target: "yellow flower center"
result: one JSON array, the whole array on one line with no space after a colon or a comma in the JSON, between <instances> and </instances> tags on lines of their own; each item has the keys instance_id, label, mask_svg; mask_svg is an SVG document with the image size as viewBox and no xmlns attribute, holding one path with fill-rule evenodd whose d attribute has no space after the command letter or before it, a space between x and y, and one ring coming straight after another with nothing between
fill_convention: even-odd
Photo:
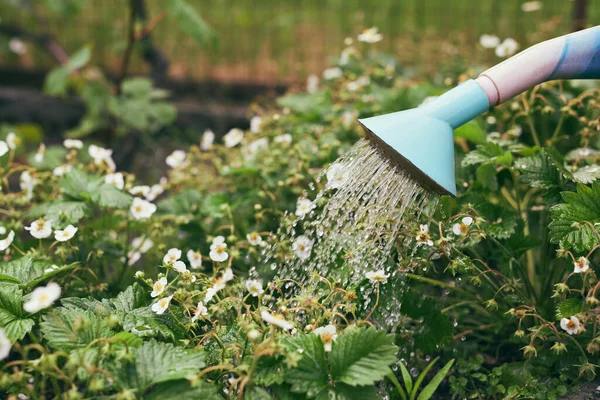
<instances>
[{"instance_id":1,"label":"yellow flower center","mask_svg":"<svg viewBox=\"0 0 600 400\"><path fill-rule=\"evenodd\" d=\"M42 302L44 302L48 300L49 298L48 294L44 293L42 293L39 297L39 301Z\"/></svg>"},{"instance_id":2,"label":"yellow flower center","mask_svg":"<svg viewBox=\"0 0 600 400\"><path fill-rule=\"evenodd\" d=\"M569 320L568 324L567 322L567 327L570 329L575 329L577 326L575 322L571 320Z\"/></svg>"},{"instance_id":3,"label":"yellow flower center","mask_svg":"<svg viewBox=\"0 0 600 400\"><path fill-rule=\"evenodd\" d=\"M135 207L135 211L137 212L141 212L142 210L142 206L140 205L136 205Z\"/></svg>"},{"instance_id":4,"label":"yellow flower center","mask_svg":"<svg viewBox=\"0 0 600 400\"><path fill-rule=\"evenodd\" d=\"M333 341L333 335L329 333L325 333L321 334L321 339L325 344L330 343Z\"/></svg>"}]
</instances>

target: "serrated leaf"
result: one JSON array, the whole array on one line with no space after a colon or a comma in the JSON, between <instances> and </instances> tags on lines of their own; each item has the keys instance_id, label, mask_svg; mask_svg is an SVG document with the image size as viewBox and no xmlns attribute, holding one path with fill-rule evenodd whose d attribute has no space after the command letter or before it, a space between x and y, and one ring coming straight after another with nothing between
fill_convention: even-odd
<instances>
[{"instance_id":1,"label":"serrated leaf","mask_svg":"<svg viewBox=\"0 0 600 400\"><path fill-rule=\"evenodd\" d=\"M476 149L466 154L461 163L463 167L472 165L494 163L506 165L512 165L512 154L508 151L503 150L501 146L495 143L488 142L483 145L478 145Z\"/></svg>"},{"instance_id":2,"label":"serrated leaf","mask_svg":"<svg viewBox=\"0 0 600 400\"><path fill-rule=\"evenodd\" d=\"M124 330L132 332L141 337L154 337L156 336L172 340L180 335L183 336L185 332L179 323L169 314L158 315L152 311L149 305L126 312L122 311L115 313L122 322Z\"/></svg>"},{"instance_id":3,"label":"serrated leaf","mask_svg":"<svg viewBox=\"0 0 600 400\"><path fill-rule=\"evenodd\" d=\"M343 382L352 386L370 385L381 379L390 371L389 366L397 360L396 355L398 349L393 343L395 337L373 327L365 328L349 329L339 336L334 344L330 357L331 367L331 375L334 382Z\"/></svg>"},{"instance_id":4,"label":"serrated leaf","mask_svg":"<svg viewBox=\"0 0 600 400\"><path fill-rule=\"evenodd\" d=\"M52 265L46 262L37 261L28 256L24 257L0 264L0 275L6 276L17 282L24 287L26 287L33 283L34 284L38 282L46 276L49 277L54 275L57 273L44 272ZM66 270L67 266L57 270L59 272ZM70 265L68 269L72 268Z\"/></svg>"},{"instance_id":5,"label":"serrated leaf","mask_svg":"<svg viewBox=\"0 0 600 400\"><path fill-rule=\"evenodd\" d=\"M257 386L253 386L249 388L244 392L244 398L247 400L271 400L272 398L270 394L265 390Z\"/></svg>"},{"instance_id":6,"label":"serrated leaf","mask_svg":"<svg viewBox=\"0 0 600 400\"><path fill-rule=\"evenodd\" d=\"M63 175L59 181L59 186L64 193L74 198L86 200L90 198L89 193L90 184L98 185L100 178L90 176L82 170L74 168Z\"/></svg>"},{"instance_id":7,"label":"serrated leaf","mask_svg":"<svg viewBox=\"0 0 600 400\"><path fill-rule=\"evenodd\" d=\"M28 218L36 219L41 217L51 222L53 227L61 226L62 225L75 224L91 212L90 208L85 202L79 201L59 201L61 200L40 204L34 207L27 215Z\"/></svg>"},{"instance_id":8,"label":"serrated leaf","mask_svg":"<svg viewBox=\"0 0 600 400\"><path fill-rule=\"evenodd\" d=\"M84 311L76 309L72 309L60 307L45 315L44 314L42 323L40 324L43 337L53 349L58 350L69 351L86 346L96 339L113 337L114 332L107 325L102 315L98 315L91 311Z\"/></svg>"},{"instance_id":9,"label":"serrated leaf","mask_svg":"<svg viewBox=\"0 0 600 400\"><path fill-rule=\"evenodd\" d=\"M299 333L294 336L288 338L282 343L290 353L298 354L301 357L296 367L287 371L285 377L285 381L293 386L291 391L305 393L310 397L314 397L322 391L327 389L329 381L325 356L324 346L319 336L312 334Z\"/></svg>"},{"instance_id":10,"label":"serrated leaf","mask_svg":"<svg viewBox=\"0 0 600 400\"><path fill-rule=\"evenodd\" d=\"M115 187L114 185L105 183L99 186L96 190L91 193L91 197L92 201L103 207L118 208L126 208L130 206L134 198L129 194L122 191Z\"/></svg>"},{"instance_id":11,"label":"serrated leaf","mask_svg":"<svg viewBox=\"0 0 600 400\"><path fill-rule=\"evenodd\" d=\"M573 173L573 180L578 183L584 184L588 184L594 182L600 178L600 166L596 165L591 165L580 168Z\"/></svg>"},{"instance_id":12,"label":"serrated leaf","mask_svg":"<svg viewBox=\"0 0 600 400\"><path fill-rule=\"evenodd\" d=\"M14 285L6 284L0 284L0 327L3 328L7 336L13 340L20 340L31 330L34 325L33 319L27 318L27 314L23 309L23 294L21 290L16 289Z\"/></svg>"},{"instance_id":13,"label":"serrated leaf","mask_svg":"<svg viewBox=\"0 0 600 400\"><path fill-rule=\"evenodd\" d=\"M130 286L124 291L117 295L117 297L109 301L114 307L116 311L129 312L133 311L138 308L142 307L148 304L148 292L144 290L137 282Z\"/></svg>"},{"instance_id":14,"label":"serrated leaf","mask_svg":"<svg viewBox=\"0 0 600 400\"><path fill-rule=\"evenodd\" d=\"M558 244L565 249L573 249L577 252L582 252L590 250L599 243L600 238L593 224L600 223L600 183L594 182L591 188L587 186L581 185L577 186L576 192L564 192L560 193L565 203L557 204L550 209L551 217L551 221L549 225L550 231L550 242Z\"/></svg>"},{"instance_id":15,"label":"serrated leaf","mask_svg":"<svg viewBox=\"0 0 600 400\"><path fill-rule=\"evenodd\" d=\"M137 389L141 396L150 385L171 381L177 381L196 374L205 365L203 352L197 351L187 351L180 347L175 346L169 343L162 343L151 339L149 342L145 342L138 348L131 349L132 358L122 359L115 363L111 363L108 367L117 380L125 387Z\"/></svg>"},{"instance_id":16,"label":"serrated leaf","mask_svg":"<svg viewBox=\"0 0 600 400\"><path fill-rule=\"evenodd\" d=\"M498 182L496 170L495 166L491 164L485 164L477 167L476 174L477 182L482 185L483 188L496 192L498 189Z\"/></svg>"},{"instance_id":17,"label":"serrated leaf","mask_svg":"<svg viewBox=\"0 0 600 400\"><path fill-rule=\"evenodd\" d=\"M205 382L200 382L199 386L193 386L186 380L178 380L176 381L166 382L157 385L148 392L144 397L145 400L164 400L168 399L187 400L222 400L223 398L218 395L218 388L216 385Z\"/></svg>"},{"instance_id":18,"label":"serrated leaf","mask_svg":"<svg viewBox=\"0 0 600 400\"><path fill-rule=\"evenodd\" d=\"M547 188L561 184L560 183L560 175L555 165L543 151L533 156L520 159L516 162L516 166L521 173L520 181L531 186L534 187Z\"/></svg>"},{"instance_id":19,"label":"serrated leaf","mask_svg":"<svg viewBox=\"0 0 600 400\"><path fill-rule=\"evenodd\" d=\"M568 318L581 312L583 307L583 303L581 299L577 298L569 298L557 304L556 313L556 319L560 320L563 318Z\"/></svg>"},{"instance_id":20,"label":"serrated leaf","mask_svg":"<svg viewBox=\"0 0 600 400\"><path fill-rule=\"evenodd\" d=\"M203 196L198 190L192 189L184 189L184 190L170 197L163 199L157 203L157 209L159 213L181 215L193 214L197 211L203 200Z\"/></svg>"}]
</instances>

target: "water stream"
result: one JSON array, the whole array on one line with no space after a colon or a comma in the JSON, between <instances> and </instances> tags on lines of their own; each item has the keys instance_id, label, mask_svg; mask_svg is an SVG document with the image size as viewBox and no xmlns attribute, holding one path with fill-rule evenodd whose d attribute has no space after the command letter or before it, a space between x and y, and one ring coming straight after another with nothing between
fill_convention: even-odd
<instances>
[{"instance_id":1,"label":"water stream","mask_svg":"<svg viewBox=\"0 0 600 400\"><path fill-rule=\"evenodd\" d=\"M319 182L326 177L327 182L308 208L309 212L297 218L291 226L279 230L277 242L292 247L285 260L273 260L275 245L266 248L265 257L271 268L282 278L289 278L301 283L307 282L312 273L316 272L325 277L332 277L341 282L343 287L355 285L365 279L367 272L382 270L391 277L387 285L398 285L397 269L392 256L395 252L395 246L412 246L412 235L399 235L415 226L422 211L428 207L435 207L438 198L424 189L403 170L393 163L366 139L362 139L319 176ZM360 287L363 296L368 303L375 285L367 284ZM397 318L399 303L398 307L390 306L386 313L392 324Z\"/></svg>"}]
</instances>

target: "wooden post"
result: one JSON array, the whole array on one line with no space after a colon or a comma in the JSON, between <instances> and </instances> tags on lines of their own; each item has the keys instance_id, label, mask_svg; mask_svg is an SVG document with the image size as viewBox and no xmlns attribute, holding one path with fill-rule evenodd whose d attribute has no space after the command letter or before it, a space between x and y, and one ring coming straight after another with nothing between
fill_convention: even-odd
<instances>
[{"instance_id":1,"label":"wooden post","mask_svg":"<svg viewBox=\"0 0 600 400\"><path fill-rule=\"evenodd\" d=\"M588 0L573 0L572 21L572 31L578 31L586 28L587 17L588 7Z\"/></svg>"}]
</instances>

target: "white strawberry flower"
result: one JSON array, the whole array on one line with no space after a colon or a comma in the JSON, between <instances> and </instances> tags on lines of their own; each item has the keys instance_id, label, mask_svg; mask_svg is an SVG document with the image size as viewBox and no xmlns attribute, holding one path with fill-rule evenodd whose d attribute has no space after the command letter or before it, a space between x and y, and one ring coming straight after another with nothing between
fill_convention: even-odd
<instances>
[{"instance_id":1,"label":"white strawberry flower","mask_svg":"<svg viewBox=\"0 0 600 400\"><path fill-rule=\"evenodd\" d=\"M212 287L208 289L205 295L204 302L207 303L211 301L214 297L218 291L220 289L213 287Z\"/></svg>"},{"instance_id":2,"label":"white strawberry flower","mask_svg":"<svg viewBox=\"0 0 600 400\"><path fill-rule=\"evenodd\" d=\"M580 322L576 316L572 316L569 318L562 318L560 322L560 325L562 329L566 331L569 335L576 335L580 333L583 329L583 328Z\"/></svg>"},{"instance_id":3,"label":"white strawberry flower","mask_svg":"<svg viewBox=\"0 0 600 400\"><path fill-rule=\"evenodd\" d=\"M479 42L482 47L490 49L495 48L500 44L500 40L497 36L488 34L482 34L480 37Z\"/></svg>"},{"instance_id":4,"label":"white strawberry flower","mask_svg":"<svg viewBox=\"0 0 600 400\"><path fill-rule=\"evenodd\" d=\"M277 326L286 331L293 329L294 325L290 322L286 320L283 316L276 314L272 314L267 311L261 311L261 318L266 322L272 325Z\"/></svg>"},{"instance_id":5,"label":"white strawberry flower","mask_svg":"<svg viewBox=\"0 0 600 400\"><path fill-rule=\"evenodd\" d=\"M461 223L457 223L453 225L453 230L454 234L459 235L465 234L466 233L473 222L473 218L471 217L466 217L462 218Z\"/></svg>"},{"instance_id":6,"label":"white strawberry flower","mask_svg":"<svg viewBox=\"0 0 600 400\"><path fill-rule=\"evenodd\" d=\"M107 174L104 179L105 183L114 185L116 187L121 190L124 188L124 178L122 173L115 173L111 174Z\"/></svg>"},{"instance_id":7,"label":"white strawberry flower","mask_svg":"<svg viewBox=\"0 0 600 400\"><path fill-rule=\"evenodd\" d=\"M259 116L255 116L251 118L250 123L250 129L252 133L259 133L262 121L262 118Z\"/></svg>"},{"instance_id":8,"label":"white strawberry flower","mask_svg":"<svg viewBox=\"0 0 600 400\"><path fill-rule=\"evenodd\" d=\"M264 137L253 141L249 145L242 147L242 153L245 159L252 160L256 158L256 155L268 149L269 144L268 139Z\"/></svg>"},{"instance_id":9,"label":"white strawberry flower","mask_svg":"<svg viewBox=\"0 0 600 400\"><path fill-rule=\"evenodd\" d=\"M295 212L295 216L302 217L309 213L316 207L314 203L310 200L306 198L299 198L297 201L297 207Z\"/></svg>"},{"instance_id":10,"label":"white strawberry flower","mask_svg":"<svg viewBox=\"0 0 600 400\"><path fill-rule=\"evenodd\" d=\"M242 141L244 137L244 135L243 131L237 128L232 128L223 138L225 146L225 147L230 148L234 147Z\"/></svg>"},{"instance_id":11,"label":"white strawberry flower","mask_svg":"<svg viewBox=\"0 0 600 400\"><path fill-rule=\"evenodd\" d=\"M432 246L434 244L429 234L429 226L425 224L426 225L420 225L420 229L416 237L417 246L423 245Z\"/></svg>"},{"instance_id":12,"label":"white strawberry flower","mask_svg":"<svg viewBox=\"0 0 600 400\"><path fill-rule=\"evenodd\" d=\"M358 39L359 41L372 44L381 41L384 37L378 32L378 28L374 27L371 28L365 29L362 33L358 35Z\"/></svg>"},{"instance_id":13,"label":"white strawberry flower","mask_svg":"<svg viewBox=\"0 0 600 400\"><path fill-rule=\"evenodd\" d=\"M130 208L130 212L134 219L139 220L145 220L149 218L153 215L156 210L156 205L153 204L143 199L135 197Z\"/></svg>"},{"instance_id":14,"label":"white strawberry flower","mask_svg":"<svg viewBox=\"0 0 600 400\"><path fill-rule=\"evenodd\" d=\"M9 149L8 145L5 141L1 140L0 141L0 157L1 157L8 153L10 149Z\"/></svg>"},{"instance_id":15,"label":"white strawberry flower","mask_svg":"<svg viewBox=\"0 0 600 400\"><path fill-rule=\"evenodd\" d=\"M107 149L94 145L90 145L88 148L88 153L94 161L95 165L105 165L111 171L116 171L116 166L114 160L112 159L112 155L113 151L111 149Z\"/></svg>"},{"instance_id":16,"label":"white strawberry flower","mask_svg":"<svg viewBox=\"0 0 600 400\"><path fill-rule=\"evenodd\" d=\"M32 236L38 239L43 239L49 237L52 233L51 222L40 218L40 219L33 221L29 227L25 227L25 230L28 230Z\"/></svg>"},{"instance_id":17,"label":"white strawberry flower","mask_svg":"<svg viewBox=\"0 0 600 400\"><path fill-rule=\"evenodd\" d=\"M164 189L162 185L158 184L153 184L150 188L149 192L145 195L146 200L151 201L153 201L164 192Z\"/></svg>"},{"instance_id":18,"label":"white strawberry flower","mask_svg":"<svg viewBox=\"0 0 600 400\"><path fill-rule=\"evenodd\" d=\"M183 165L185 161L187 156L185 151L181 150L174 150L166 159L166 164L172 168L178 168Z\"/></svg>"},{"instance_id":19,"label":"white strawberry flower","mask_svg":"<svg viewBox=\"0 0 600 400\"><path fill-rule=\"evenodd\" d=\"M511 38L507 38L495 48L495 52L497 56L502 58L509 57L515 54L519 46L518 42Z\"/></svg>"},{"instance_id":20,"label":"white strawberry flower","mask_svg":"<svg viewBox=\"0 0 600 400\"><path fill-rule=\"evenodd\" d=\"M151 297L156 297L162 294L167 286L168 282L166 277L162 277L153 284L153 289L151 293Z\"/></svg>"},{"instance_id":21,"label":"white strawberry flower","mask_svg":"<svg viewBox=\"0 0 600 400\"><path fill-rule=\"evenodd\" d=\"M55 238L57 241L64 242L69 240L74 237L75 233L79 230L71 224L64 229L62 230L55 230L54 233Z\"/></svg>"},{"instance_id":22,"label":"white strawberry flower","mask_svg":"<svg viewBox=\"0 0 600 400\"><path fill-rule=\"evenodd\" d=\"M150 238L142 237L137 237L132 240L131 247L133 250L138 251L142 254L146 253L148 251L152 248L154 244L152 240Z\"/></svg>"},{"instance_id":23,"label":"white strawberry flower","mask_svg":"<svg viewBox=\"0 0 600 400\"><path fill-rule=\"evenodd\" d=\"M228 282L232 280L233 280L234 276L233 272L231 268L227 268L224 272L221 278L221 281L223 285Z\"/></svg>"},{"instance_id":24,"label":"white strawberry flower","mask_svg":"<svg viewBox=\"0 0 600 400\"><path fill-rule=\"evenodd\" d=\"M367 272L365 275L371 282L372 283L376 284L378 283L385 284L390 275L391 274L385 274L385 270L381 269L380 270L372 271Z\"/></svg>"},{"instance_id":25,"label":"white strawberry flower","mask_svg":"<svg viewBox=\"0 0 600 400\"><path fill-rule=\"evenodd\" d=\"M6 238L0 240L0 251L4 251L9 248L12 243L14 239L15 234L14 231L11 230Z\"/></svg>"},{"instance_id":26,"label":"white strawberry flower","mask_svg":"<svg viewBox=\"0 0 600 400\"><path fill-rule=\"evenodd\" d=\"M44 143L41 143L39 146L37 151L34 157L34 161L38 163L42 163L43 162L46 149L46 147Z\"/></svg>"},{"instance_id":27,"label":"white strawberry flower","mask_svg":"<svg viewBox=\"0 0 600 400\"><path fill-rule=\"evenodd\" d=\"M7 358L10 352L12 345L11 341L8 338L4 330L5 329L0 328L0 360Z\"/></svg>"},{"instance_id":28,"label":"white strawberry flower","mask_svg":"<svg viewBox=\"0 0 600 400\"><path fill-rule=\"evenodd\" d=\"M127 254L127 262L128 266L131 266L138 262L141 258L142 254L140 252L136 251L129 251Z\"/></svg>"},{"instance_id":29,"label":"white strawberry flower","mask_svg":"<svg viewBox=\"0 0 600 400\"><path fill-rule=\"evenodd\" d=\"M151 190L150 186L144 185L138 185L140 186L135 186L130 189L129 188L129 193L135 196L141 195L145 197L148 196Z\"/></svg>"},{"instance_id":30,"label":"white strawberry flower","mask_svg":"<svg viewBox=\"0 0 600 400\"><path fill-rule=\"evenodd\" d=\"M65 139L63 143L64 147L68 149L82 149L83 147L83 143L81 140L73 139Z\"/></svg>"},{"instance_id":31,"label":"white strawberry flower","mask_svg":"<svg viewBox=\"0 0 600 400\"><path fill-rule=\"evenodd\" d=\"M292 246L292 249L297 256L299 258L304 261L310 257L311 251L314 242L307 237L302 235L295 240Z\"/></svg>"},{"instance_id":32,"label":"white strawberry flower","mask_svg":"<svg viewBox=\"0 0 600 400\"><path fill-rule=\"evenodd\" d=\"M202 265L202 256L200 252L199 251L195 251L191 249L187 251L186 255L192 269L196 269L201 267Z\"/></svg>"},{"instance_id":33,"label":"white strawberry flower","mask_svg":"<svg viewBox=\"0 0 600 400\"><path fill-rule=\"evenodd\" d=\"M215 136L215 135L211 130L207 129L208 130L205 130L201 138L200 145L200 149L203 151L207 151L211 149L214 142Z\"/></svg>"},{"instance_id":34,"label":"white strawberry flower","mask_svg":"<svg viewBox=\"0 0 600 400\"><path fill-rule=\"evenodd\" d=\"M12 150L16 149L21 142L21 140L15 133L11 132L7 134L6 141L6 142L9 148Z\"/></svg>"},{"instance_id":35,"label":"white strawberry flower","mask_svg":"<svg viewBox=\"0 0 600 400\"><path fill-rule=\"evenodd\" d=\"M273 138L273 142L275 143L282 144L290 144L292 141L292 135L288 133L285 133L287 134L279 135Z\"/></svg>"},{"instance_id":36,"label":"white strawberry flower","mask_svg":"<svg viewBox=\"0 0 600 400\"><path fill-rule=\"evenodd\" d=\"M338 67L332 67L334 68L329 68L323 71L323 78L326 80L331 80L336 79L341 77L343 73L342 69Z\"/></svg>"},{"instance_id":37,"label":"white strawberry flower","mask_svg":"<svg viewBox=\"0 0 600 400\"><path fill-rule=\"evenodd\" d=\"M590 264L589 260L585 257L579 257L574 263L574 273L584 273L589 269L590 265Z\"/></svg>"},{"instance_id":38,"label":"white strawberry flower","mask_svg":"<svg viewBox=\"0 0 600 400\"><path fill-rule=\"evenodd\" d=\"M172 265L174 270L180 273L184 273L188 272L186 265L183 261L179 260L176 260Z\"/></svg>"},{"instance_id":39,"label":"white strawberry flower","mask_svg":"<svg viewBox=\"0 0 600 400\"><path fill-rule=\"evenodd\" d=\"M70 171L71 171L72 167L71 165L66 164L57 167L53 169L53 175L58 176L62 176Z\"/></svg>"},{"instance_id":40,"label":"white strawberry flower","mask_svg":"<svg viewBox=\"0 0 600 400\"><path fill-rule=\"evenodd\" d=\"M539 10L543 7L543 5L541 1L528 1L521 4L521 8L523 12L531 12Z\"/></svg>"},{"instance_id":41,"label":"white strawberry flower","mask_svg":"<svg viewBox=\"0 0 600 400\"><path fill-rule=\"evenodd\" d=\"M258 296L264 292L261 280L247 280L245 284L246 287L248 291L253 297L257 297Z\"/></svg>"},{"instance_id":42,"label":"white strawberry flower","mask_svg":"<svg viewBox=\"0 0 600 400\"><path fill-rule=\"evenodd\" d=\"M33 196L33 190L38 183L37 179L32 177L29 171L24 171L20 176L20 187L23 192L25 192L27 200L31 200Z\"/></svg>"},{"instance_id":43,"label":"white strawberry flower","mask_svg":"<svg viewBox=\"0 0 600 400\"><path fill-rule=\"evenodd\" d=\"M161 315L162 314L166 311L170 304L171 300L173 297L173 295L166 297L160 299L152 305L151 310L157 314L157 315Z\"/></svg>"},{"instance_id":44,"label":"white strawberry flower","mask_svg":"<svg viewBox=\"0 0 600 400\"><path fill-rule=\"evenodd\" d=\"M223 236L218 236L214 238L212 243L210 247L210 251L209 255L212 260L218 262L223 262L227 260L229 255L226 250L227 250L227 245Z\"/></svg>"},{"instance_id":45,"label":"white strawberry flower","mask_svg":"<svg viewBox=\"0 0 600 400\"><path fill-rule=\"evenodd\" d=\"M262 246L264 242L262 238L258 232L252 232L248 234L247 233L246 237L250 245L255 246Z\"/></svg>"},{"instance_id":46,"label":"white strawberry flower","mask_svg":"<svg viewBox=\"0 0 600 400\"><path fill-rule=\"evenodd\" d=\"M182 255L182 251L179 249L175 248L171 248L163 258L164 263L169 265L180 259Z\"/></svg>"},{"instance_id":47,"label":"white strawberry flower","mask_svg":"<svg viewBox=\"0 0 600 400\"><path fill-rule=\"evenodd\" d=\"M28 301L23 306L24 310L29 313L34 313L38 311L49 307L60 297L61 291L60 287L57 283L51 282L46 286L38 287L34 289Z\"/></svg>"},{"instance_id":48,"label":"white strawberry flower","mask_svg":"<svg viewBox=\"0 0 600 400\"><path fill-rule=\"evenodd\" d=\"M327 171L326 175L328 181L326 187L332 189L336 189L340 188L345 184L349 177L348 169L342 164L337 163L330 166Z\"/></svg>"},{"instance_id":49,"label":"white strawberry flower","mask_svg":"<svg viewBox=\"0 0 600 400\"><path fill-rule=\"evenodd\" d=\"M335 326L329 323L327 326L316 328L312 333L316 334L316 335L320 336L321 340L323 343L325 352L331 352L332 348L332 343L336 340L338 336L337 331Z\"/></svg>"},{"instance_id":50,"label":"white strawberry flower","mask_svg":"<svg viewBox=\"0 0 600 400\"><path fill-rule=\"evenodd\" d=\"M202 302L199 302L196 307L194 314L191 319L192 323L196 321L199 317L208 315L208 311L207 309Z\"/></svg>"}]
</instances>

